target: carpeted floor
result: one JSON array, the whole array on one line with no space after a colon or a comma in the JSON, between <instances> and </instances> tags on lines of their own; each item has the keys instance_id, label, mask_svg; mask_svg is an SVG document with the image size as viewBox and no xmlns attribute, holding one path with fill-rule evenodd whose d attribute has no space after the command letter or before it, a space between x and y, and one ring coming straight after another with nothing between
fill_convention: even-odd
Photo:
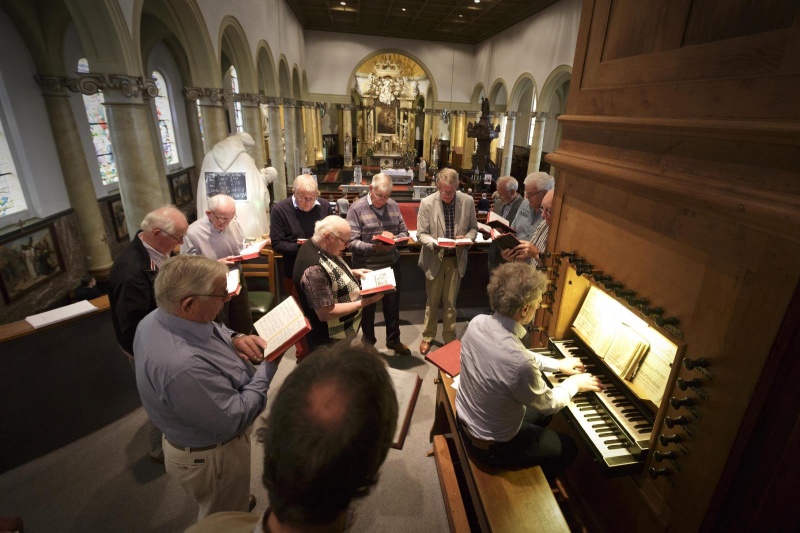
<instances>
[{"instance_id":1,"label":"carpeted floor","mask_svg":"<svg viewBox=\"0 0 800 533\"><path fill-rule=\"evenodd\" d=\"M146 457L145 412L139 409L129 415L83 439L0 476L0 515L13 514L23 517L28 532L165 532L182 531L195 521L197 506L178 484L166 475L162 466L150 463ZM416 372L423 381L403 450L391 449L381 471L379 483L367 497L356 504L356 520L351 532L444 532L449 530L433 457L425 457L431 446L428 440L434 412L436 368L422 359L416 351L421 340L423 310L401 311L401 340L412 348L413 356L396 356L385 349L385 330L381 321L376 329L378 340L377 348L384 353L391 367ZM263 456L260 443L253 442L251 492L257 496L258 504L254 512L262 513L268 504L265 490L260 480ZM283 359L268 397L268 403L296 363L292 348ZM484 310L459 310L458 337L464 332L467 319ZM265 418L263 413L252 427L259 427Z\"/></svg>"}]
</instances>

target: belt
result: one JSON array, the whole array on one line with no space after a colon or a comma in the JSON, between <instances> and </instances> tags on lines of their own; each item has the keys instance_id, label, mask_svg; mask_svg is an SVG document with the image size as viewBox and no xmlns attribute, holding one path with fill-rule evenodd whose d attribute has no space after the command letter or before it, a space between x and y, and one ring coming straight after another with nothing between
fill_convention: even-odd
<instances>
[{"instance_id":1,"label":"belt","mask_svg":"<svg viewBox=\"0 0 800 533\"><path fill-rule=\"evenodd\" d=\"M462 435L466 437L472 444L474 446L479 449L488 451L497 442L479 439L471 435L463 424L459 424L459 428L461 431Z\"/></svg>"},{"instance_id":2,"label":"belt","mask_svg":"<svg viewBox=\"0 0 800 533\"><path fill-rule=\"evenodd\" d=\"M200 447L189 447L181 446L170 441L165 439L173 448L190 453L195 452L199 452L212 450L223 446L240 437L241 433L228 441L212 445Z\"/></svg>"}]
</instances>

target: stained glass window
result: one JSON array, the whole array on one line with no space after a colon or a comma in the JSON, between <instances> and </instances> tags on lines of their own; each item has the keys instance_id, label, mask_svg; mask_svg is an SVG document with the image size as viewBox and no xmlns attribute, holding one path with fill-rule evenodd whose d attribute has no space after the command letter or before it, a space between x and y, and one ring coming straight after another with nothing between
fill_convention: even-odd
<instances>
[{"instance_id":1,"label":"stained glass window","mask_svg":"<svg viewBox=\"0 0 800 533\"><path fill-rule=\"evenodd\" d=\"M103 185L108 185L118 181L118 177L110 135L109 129L103 104L104 100L102 94L99 92L93 95L82 95L98 164ZM79 73L90 73L88 62L85 58L80 58L77 69Z\"/></svg>"},{"instance_id":2,"label":"stained glass window","mask_svg":"<svg viewBox=\"0 0 800 533\"><path fill-rule=\"evenodd\" d=\"M0 218L26 210L27 206L13 160L2 122L0 120Z\"/></svg>"},{"instance_id":3,"label":"stained glass window","mask_svg":"<svg viewBox=\"0 0 800 533\"><path fill-rule=\"evenodd\" d=\"M242 111L241 103L235 100L234 105L234 110L236 126L237 132L244 132L243 126ZM231 88L233 93L239 93L239 86L237 73L235 67L232 65L230 69Z\"/></svg>"},{"instance_id":4,"label":"stained glass window","mask_svg":"<svg viewBox=\"0 0 800 533\"><path fill-rule=\"evenodd\" d=\"M166 85L163 77L158 71L153 71L152 75L158 90L158 95L155 99L157 118L165 161L168 166L180 164L176 144L170 102Z\"/></svg>"}]
</instances>

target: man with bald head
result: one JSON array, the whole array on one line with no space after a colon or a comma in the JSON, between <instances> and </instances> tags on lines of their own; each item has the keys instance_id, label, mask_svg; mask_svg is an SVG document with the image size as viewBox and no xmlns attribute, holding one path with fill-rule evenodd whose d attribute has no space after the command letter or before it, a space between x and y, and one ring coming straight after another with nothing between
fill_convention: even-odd
<instances>
[{"instance_id":1,"label":"man with bald head","mask_svg":"<svg viewBox=\"0 0 800 533\"><path fill-rule=\"evenodd\" d=\"M117 340L121 348L132 364L134 355L133 343L137 327L142 319L156 308L154 289L154 283L157 272L176 247L181 244L188 230L188 223L183 213L173 206L165 206L147 214L141 224L141 229L113 264L108 278L109 294L112 321ZM163 463L163 454L161 444L161 432L148 420L149 453L151 461Z\"/></svg>"},{"instance_id":2,"label":"man with bald head","mask_svg":"<svg viewBox=\"0 0 800 533\"><path fill-rule=\"evenodd\" d=\"M218 194L208 199L208 208L205 212L205 217L201 217L190 225L181 248L182 253L193 255L201 255L227 265L229 269L238 269L242 275L240 265L229 260L229 257L239 255L246 237L237 220L236 204L232 197L222 194ZM221 322L233 330L242 333L249 333L253 326L249 305L246 285L242 283L240 292L225 303L216 321Z\"/></svg>"}]
</instances>

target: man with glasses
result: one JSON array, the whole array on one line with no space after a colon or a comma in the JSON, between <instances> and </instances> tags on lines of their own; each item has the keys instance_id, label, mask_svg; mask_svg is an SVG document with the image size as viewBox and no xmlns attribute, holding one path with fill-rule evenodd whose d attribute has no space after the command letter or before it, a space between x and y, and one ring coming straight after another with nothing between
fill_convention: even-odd
<instances>
[{"instance_id":1,"label":"man with glasses","mask_svg":"<svg viewBox=\"0 0 800 533\"><path fill-rule=\"evenodd\" d=\"M249 494L251 461L248 428L266 406L266 394L279 362L262 362L257 371L247 359L263 361L264 340L257 336L243 336L213 321L229 297L226 280L228 270L225 265L202 256L180 255L166 260L155 279L155 296L158 308L143 319L134 340L137 385L144 407L150 418L164 434L163 443L166 469L199 504L198 520L211 513L223 511L250 511L255 505L255 498Z\"/></svg>"},{"instance_id":2,"label":"man with glasses","mask_svg":"<svg viewBox=\"0 0 800 533\"><path fill-rule=\"evenodd\" d=\"M445 343L455 340L456 314L455 304L462 279L467 267L467 247L447 248L438 247L438 238L467 238L474 241L477 234L477 222L473 197L457 191L458 175L454 169L446 168L440 172L437 185L438 192L428 196L420 202L417 225L417 239L421 246L418 265L425 272L427 297L423 331L419 351L422 356L427 355L436 336L438 319L438 309L441 302L443 309L443 338Z\"/></svg>"},{"instance_id":3,"label":"man with glasses","mask_svg":"<svg viewBox=\"0 0 800 533\"><path fill-rule=\"evenodd\" d=\"M141 224L141 229L122 252L113 265L108 278L109 294L112 322L117 340L123 352L133 364L134 351L133 342L137 327L142 319L156 308L154 289L154 282L157 271L183 239L188 229L188 223L185 216L173 206L167 206L155 210L147 214ZM157 463L163 463L163 453L161 447L161 432L148 420L149 454L150 460Z\"/></svg>"},{"instance_id":4,"label":"man with glasses","mask_svg":"<svg viewBox=\"0 0 800 533\"><path fill-rule=\"evenodd\" d=\"M335 215L331 215L316 223L313 237L301 247L294 266L293 280L298 289L300 304L313 329L306 337L310 349L356 335L362 318L362 310L381 299L381 294L361 299L359 281L368 270L364 269L351 269L340 256L347 246L350 238L350 227L346 221Z\"/></svg>"},{"instance_id":5,"label":"man with glasses","mask_svg":"<svg viewBox=\"0 0 800 533\"><path fill-rule=\"evenodd\" d=\"M546 193L554 188L554 178L544 172L536 172L527 176L524 182L524 188L526 201L520 207L512 223L516 230L516 238L522 242L533 242L534 233L538 228L540 232L538 237L541 238L541 233L540 222L542 222L542 215L541 204ZM501 254L500 263L505 263L507 254L505 249ZM546 243L546 233L543 239ZM535 262L538 256L533 258Z\"/></svg>"},{"instance_id":6,"label":"man with glasses","mask_svg":"<svg viewBox=\"0 0 800 533\"><path fill-rule=\"evenodd\" d=\"M518 184L517 179L511 176L502 176L497 181L497 193L500 201L495 201L492 211L512 223L519 209L523 202L523 198L518 193ZM502 260L499 247L493 242L488 251L488 267L490 274L493 269L502 264Z\"/></svg>"},{"instance_id":7,"label":"man with glasses","mask_svg":"<svg viewBox=\"0 0 800 533\"><path fill-rule=\"evenodd\" d=\"M534 229L530 239L527 241L520 239L520 244L513 248L502 251L502 257L507 261L532 261L535 267L539 265L539 254L546 249L546 245L551 221L551 212L554 195L554 189L550 188L545 194L541 202L541 217Z\"/></svg>"},{"instance_id":8,"label":"man with glasses","mask_svg":"<svg viewBox=\"0 0 800 533\"><path fill-rule=\"evenodd\" d=\"M229 260L229 257L239 255L245 240L244 234L237 220L236 204L232 197L222 194L218 194L208 198L208 208L205 212L206 217L201 217L190 225L181 248L182 253L207 257L227 265L231 269L235 268L241 270L239 265ZM236 331L248 333L253 329L253 323L249 305L246 285L243 282L240 292L224 305L222 310L216 320Z\"/></svg>"},{"instance_id":9,"label":"man with glasses","mask_svg":"<svg viewBox=\"0 0 800 533\"><path fill-rule=\"evenodd\" d=\"M353 255L352 263L354 267L375 270L389 267L393 270L397 288L396 292L385 294L382 303L386 332L386 347L400 355L411 355L411 350L400 341L399 295L401 288L401 274L399 266L400 255L396 246L373 240L374 236L383 236L391 239L408 237L408 231L397 203L390 198L393 186L391 177L379 172L372 179L368 195L354 202L347 215L347 221L350 226L350 242L348 247ZM364 309L362 317L362 330L364 340L368 343L374 345L376 341L374 324L377 304Z\"/></svg>"}]
</instances>

